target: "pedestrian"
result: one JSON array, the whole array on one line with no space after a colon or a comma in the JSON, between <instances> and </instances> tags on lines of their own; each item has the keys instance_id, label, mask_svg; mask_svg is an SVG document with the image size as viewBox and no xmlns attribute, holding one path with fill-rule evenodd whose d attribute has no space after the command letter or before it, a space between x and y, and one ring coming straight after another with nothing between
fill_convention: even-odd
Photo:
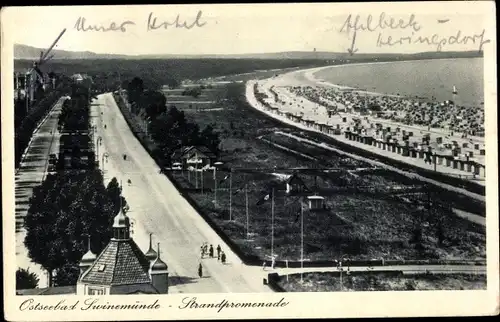
<instances>
[{"instance_id":1,"label":"pedestrian","mask_svg":"<svg viewBox=\"0 0 500 322\"><path fill-rule=\"evenodd\" d=\"M203 276L203 270L202 265L200 262L198 269L198 274L201 279Z\"/></svg>"},{"instance_id":2,"label":"pedestrian","mask_svg":"<svg viewBox=\"0 0 500 322\"><path fill-rule=\"evenodd\" d=\"M262 269L265 271L266 263L264 260L263 263Z\"/></svg>"},{"instance_id":3,"label":"pedestrian","mask_svg":"<svg viewBox=\"0 0 500 322\"><path fill-rule=\"evenodd\" d=\"M221 252L221 260L222 264L225 264L226 262L226 256L224 252Z\"/></svg>"},{"instance_id":4,"label":"pedestrian","mask_svg":"<svg viewBox=\"0 0 500 322\"><path fill-rule=\"evenodd\" d=\"M217 257L219 261L220 258L221 248L219 244L217 247Z\"/></svg>"},{"instance_id":5,"label":"pedestrian","mask_svg":"<svg viewBox=\"0 0 500 322\"><path fill-rule=\"evenodd\" d=\"M275 256L273 256L272 259L271 265L271 269L274 269L275 267Z\"/></svg>"},{"instance_id":6,"label":"pedestrian","mask_svg":"<svg viewBox=\"0 0 500 322\"><path fill-rule=\"evenodd\" d=\"M203 259L204 255L204 250L202 245L200 249L201 255L201 259Z\"/></svg>"},{"instance_id":7,"label":"pedestrian","mask_svg":"<svg viewBox=\"0 0 500 322\"><path fill-rule=\"evenodd\" d=\"M209 251L209 255L212 259L214 256L214 250L213 245L210 245Z\"/></svg>"}]
</instances>

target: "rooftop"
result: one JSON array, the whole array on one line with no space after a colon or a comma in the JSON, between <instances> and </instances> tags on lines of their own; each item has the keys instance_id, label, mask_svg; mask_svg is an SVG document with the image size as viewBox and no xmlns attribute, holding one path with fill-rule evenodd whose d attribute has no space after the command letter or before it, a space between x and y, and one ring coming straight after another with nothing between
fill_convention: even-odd
<instances>
[{"instance_id":1,"label":"rooftop","mask_svg":"<svg viewBox=\"0 0 500 322\"><path fill-rule=\"evenodd\" d=\"M127 240L111 240L90 268L86 271L81 279L83 283L106 285L112 285L110 286L133 284L150 283L149 273L148 273L150 262L131 238Z\"/></svg>"}]
</instances>

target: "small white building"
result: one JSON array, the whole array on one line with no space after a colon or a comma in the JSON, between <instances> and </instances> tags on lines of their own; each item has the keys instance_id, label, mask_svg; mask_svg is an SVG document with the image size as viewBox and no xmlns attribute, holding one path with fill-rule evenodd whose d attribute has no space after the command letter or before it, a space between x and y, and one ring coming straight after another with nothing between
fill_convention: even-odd
<instances>
[{"instance_id":1,"label":"small white building","mask_svg":"<svg viewBox=\"0 0 500 322\"><path fill-rule=\"evenodd\" d=\"M313 196L309 196L307 197L310 211L311 210L319 210L324 208L324 197L315 195Z\"/></svg>"}]
</instances>

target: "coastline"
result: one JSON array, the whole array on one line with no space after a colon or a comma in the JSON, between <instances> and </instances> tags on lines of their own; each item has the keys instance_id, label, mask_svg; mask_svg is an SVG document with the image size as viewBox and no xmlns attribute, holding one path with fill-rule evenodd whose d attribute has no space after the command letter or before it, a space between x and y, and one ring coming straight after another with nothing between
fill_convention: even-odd
<instances>
[{"instance_id":1,"label":"coastline","mask_svg":"<svg viewBox=\"0 0 500 322\"><path fill-rule=\"evenodd\" d=\"M321 71L332 68L338 68L348 66L356 66L377 65L392 64L397 63L420 62L443 61L452 61L458 59L479 59L477 58L485 59L482 57L461 57L457 58L445 58L425 59L421 59L390 61L371 62L353 63L348 63L324 66L307 69L302 69L290 72L290 74L294 73L303 72L304 77L309 81L317 84L318 85L326 86L336 88L342 90L351 90L354 92L368 94L366 95L379 96L394 97L405 98L405 95L397 95L380 92L367 91L356 87L341 85L333 83L318 77L315 74Z\"/></svg>"},{"instance_id":2,"label":"coastline","mask_svg":"<svg viewBox=\"0 0 500 322\"><path fill-rule=\"evenodd\" d=\"M263 80L254 79L246 83L246 97L251 106L261 112L280 121L291 125L300 130L306 130L319 133L321 131L315 128L306 126L290 120L284 117L279 116L277 111L273 112L269 111L257 101L253 92L253 85L257 83L261 86L264 91L269 90L269 86L293 86L300 83L310 83L317 86L318 84L313 74L318 71L324 69L340 66L342 65L335 65L331 66L326 66L303 69L280 75L279 78L270 78ZM379 150L358 142L348 140L341 137L335 137L327 135L328 138L348 145L355 149L360 149L368 153L375 153L375 155L385 155L396 163L401 162L406 165L427 171L432 171L428 165L419 164L419 159L409 159L399 156L388 156L386 151ZM455 177L459 177L459 169L444 168L444 165L440 167L445 171L439 171L440 175ZM440 185L448 186L446 188L462 193L469 194L468 189L463 189L457 188L458 190L452 188L455 184L450 185L451 181L445 180L446 182L431 180ZM479 180L467 181L483 187L485 183L479 176ZM280 116L289 110L280 108ZM419 175L425 182L431 178ZM423 128L415 126L414 129L428 130ZM476 194L473 198L484 199ZM484 143L484 138L479 137L478 140ZM369 64L380 63L390 63L388 62L375 62ZM467 173L461 173L463 176ZM303 76L308 75L308 77Z\"/></svg>"}]
</instances>

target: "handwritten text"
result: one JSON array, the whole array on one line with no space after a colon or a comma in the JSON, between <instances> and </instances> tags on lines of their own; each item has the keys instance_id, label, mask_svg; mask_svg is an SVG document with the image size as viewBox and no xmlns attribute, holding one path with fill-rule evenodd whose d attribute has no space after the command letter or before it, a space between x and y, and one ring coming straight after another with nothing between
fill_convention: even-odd
<instances>
[{"instance_id":1,"label":"handwritten text","mask_svg":"<svg viewBox=\"0 0 500 322\"><path fill-rule=\"evenodd\" d=\"M161 28L168 29L168 27L190 29L194 27L203 27L207 22L199 22L202 17L202 11L198 11L196 18L189 24L185 19L182 23L180 20L180 16L178 14L175 20L171 22L165 21L157 25L157 18L153 16L153 12L149 14L147 24L147 31L156 30Z\"/></svg>"},{"instance_id":2,"label":"handwritten text","mask_svg":"<svg viewBox=\"0 0 500 322\"><path fill-rule=\"evenodd\" d=\"M98 31L102 32L115 31L127 32L126 26L129 25L134 25L136 24L132 21L125 21L121 23L112 22L107 26L106 27L102 25L92 25L86 24L86 18L84 17L79 17L76 22L74 26L74 30L75 29L78 31Z\"/></svg>"}]
</instances>

